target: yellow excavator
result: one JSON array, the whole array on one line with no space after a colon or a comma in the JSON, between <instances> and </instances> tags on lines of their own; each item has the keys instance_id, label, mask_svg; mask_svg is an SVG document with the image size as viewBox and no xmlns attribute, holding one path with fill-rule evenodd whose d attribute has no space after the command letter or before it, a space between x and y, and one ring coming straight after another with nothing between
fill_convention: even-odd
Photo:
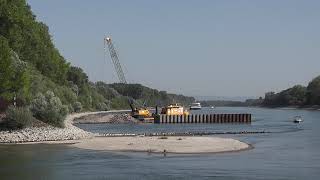
<instances>
[{"instance_id":1,"label":"yellow excavator","mask_svg":"<svg viewBox=\"0 0 320 180\"><path fill-rule=\"evenodd\" d=\"M131 99L129 99L129 104L131 108L132 112L131 110L131 116L141 121L146 122L151 122L155 119L154 118L152 114L147 108L143 107L138 107L138 108L134 106L134 101Z\"/></svg>"}]
</instances>

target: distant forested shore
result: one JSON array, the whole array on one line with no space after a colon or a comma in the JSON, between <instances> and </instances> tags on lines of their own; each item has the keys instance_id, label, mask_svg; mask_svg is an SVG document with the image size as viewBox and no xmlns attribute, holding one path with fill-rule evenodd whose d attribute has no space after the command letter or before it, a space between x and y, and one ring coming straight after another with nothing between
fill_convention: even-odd
<instances>
[{"instance_id":1,"label":"distant forested shore","mask_svg":"<svg viewBox=\"0 0 320 180\"><path fill-rule=\"evenodd\" d=\"M277 93L275 92L269 92L265 93L265 98L261 97L257 99L248 99L244 102L240 101L220 101L222 100L214 101L201 101L204 106L248 106L271 107L275 107L273 108L282 107L296 108L313 109L320 109L320 75L310 81L307 86L297 85Z\"/></svg>"}]
</instances>

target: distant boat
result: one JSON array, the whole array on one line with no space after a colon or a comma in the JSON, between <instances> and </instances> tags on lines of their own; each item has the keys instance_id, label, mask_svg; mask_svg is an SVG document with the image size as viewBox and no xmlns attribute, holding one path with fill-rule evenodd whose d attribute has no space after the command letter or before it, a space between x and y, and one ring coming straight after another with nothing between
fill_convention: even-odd
<instances>
[{"instance_id":1,"label":"distant boat","mask_svg":"<svg viewBox=\"0 0 320 180\"><path fill-rule=\"evenodd\" d=\"M295 118L294 116L294 121L292 122L297 123L301 123L303 121L301 116L296 116Z\"/></svg>"},{"instance_id":2,"label":"distant boat","mask_svg":"<svg viewBox=\"0 0 320 180\"><path fill-rule=\"evenodd\" d=\"M212 106L209 108L213 109L216 107Z\"/></svg>"},{"instance_id":3,"label":"distant boat","mask_svg":"<svg viewBox=\"0 0 320 180\"><path fill-rule=\"evenodd\" d=\"M199 102L195 102L196 103L192 103L190 106L190 110L201 110L201 108L202 108L200 103Z\"/></svg>"}]
</instances>

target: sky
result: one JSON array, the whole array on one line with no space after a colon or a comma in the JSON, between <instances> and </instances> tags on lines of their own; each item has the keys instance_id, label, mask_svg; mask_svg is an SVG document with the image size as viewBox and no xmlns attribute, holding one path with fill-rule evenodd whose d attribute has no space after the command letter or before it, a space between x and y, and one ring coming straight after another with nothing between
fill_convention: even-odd
<instances>
[{"instance_id":1,"label":"sky","mask_svg":"<svg viewBox=\"0 0 320 180\"><path fill-rule=\"evenodd\" d=\"M89 0L59 0L49 1L27 0L38 20L47 24L54 43L64 57L73 65L82 67L92 81L104 81L108 83L119 82L108 51L104 49L103 39L108 35L112 38L127 79L128 83L140 83L147 86L168 92L194 96L264 96L264 92L273 91L277 92L297 84L307 85L310 80L320 74L320 1L304 0L270 0L266 1L258 0L240 0L236 1L228 0L134 0Z\"/></svg>"}]
</instances>

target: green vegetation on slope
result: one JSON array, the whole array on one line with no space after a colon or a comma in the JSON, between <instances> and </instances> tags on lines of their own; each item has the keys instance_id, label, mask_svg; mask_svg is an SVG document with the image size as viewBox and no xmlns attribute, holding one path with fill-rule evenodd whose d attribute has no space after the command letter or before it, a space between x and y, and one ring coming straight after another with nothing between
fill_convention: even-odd
<instances>
[{"instance_id":1,"label":"green vegetation on slope","mask_svg":"<svg viewBox=\"0 0 320 180\"><path fill-rule=\"evenodd\" d=\"M169 94L163 91L148 88L138 84L106 84L102 82L93 83L88 80L88 76L81 68L72 66L68 63L55 47L52 42L48 27L44 23L36 21L36 17L32 12L30 7L25 0L0 0L0 113L8 109L8 105L13 103L13 98L17 96L17 105L31 109L34 117L44 122L57 126L62 126L64 117L68 113L74 112L129 108L127 96L132 97L137 102L141 103L146 102L146 105L162 105L173 102L189 103L193 101L193 98L180 95ZM10 114L30 112L26 110L22 111L18 111L10 110Z\"/></svg>"}]
</instances>

